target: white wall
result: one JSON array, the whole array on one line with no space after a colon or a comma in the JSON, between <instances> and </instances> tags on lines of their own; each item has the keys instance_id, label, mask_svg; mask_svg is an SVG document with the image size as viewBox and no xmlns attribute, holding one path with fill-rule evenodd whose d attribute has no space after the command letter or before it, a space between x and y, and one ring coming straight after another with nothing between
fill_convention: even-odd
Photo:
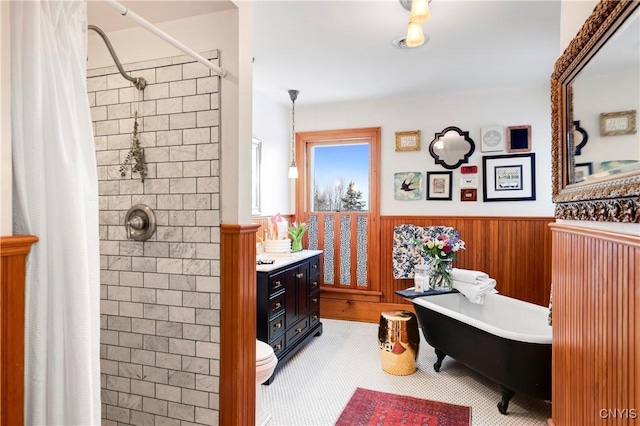
<instances>
[{"instance_id":1,"label":"white wall","mask_svg":"<svg viewBox=\"0 0 640 426\"><path fill-rule=\"evenodd\" d=\"M254 91L253 96L253 136L262 141L261 184L262 189L261 206L261 215L271 216L277 213L288 214L294 212L290 207L290 200L292 196L290 181L287 177L291 154L291 148L290 144L291 108L287 108L282 104L274 102L261 93ZM283 96L287 97L289 95L284 91Z\"/></svg>"},{"instance_id":2,"label":"white wall","mask_svg":"<svg viewBox=\"0 0 640 426\"><path fill-rule=\"evenodd\" d=\"M239 8L190 18L161 23L156 26L197 52L219 49L220 55L220 66L228 72L227 76L221 79L221 107L222 111L221 126L221 189L221 216L222 222L233 223L251 223L251 175L245 172L250 168L251 149L252 95L251 36L252 6L251 2L237 2ZM137 27L125 30L109 32L108 36L122 64L175 56L183 53L143 28ZM89 38L89 58L87 66L89 69L114 66L113 61L102 41L97 35L92 34ZM100 27L100 21L94 24Z\"/></svg>"},{"instance_id":3,"label":"white wall","mask_svg":"<svg viewBox=\"0 0 640 426\"><path fill-rule=\"evenodd\" d=\"M559 55L563 52L580 29L588 17L592 12L595 6L599 2L596 0L561 0L560 40Z\"/></svg>"},{"instance_id":4,"label":"white wall","mask_svg":"<svg viewBox=\"0 0 640 426\"><path fill-rule=\"evenodd\" d=\"M553 216L554 208L551 201L550 118L550 88L543 88L504 92L495 92L382 102L356 103L296 108L296 131L341 129L377 126L381 126L381 215L442 215ZM532 150L536 155L536 200L512 202L482 202L482 155L501 155L507 152L481 153L480 128L489 125L515 126L524 124L532 125ZM426 177L425 171L447 171L436 163L427 149L435 134L448 126L454 126L469 132L476 145L476 149L468 164L478 166L478 202L461 202L459 182L461 176L459 168L453 171L453 201L427 201L425 197L418 201L398 201L394 199L393 176L395 172L420 171ZM421 151L395 152L395 131L421 130Z\"/></svg>"},{"instance_id":5,"label":"white wall","mask_svg":"<svg viewBox=\"0 0 640 426\"><path fill-rule=\"evenodd\" d=\"M3 0L0 4L0 235L7 236L12 234L12 180L11 113L11 83L10 72L11 68L10 45L10 3Z\"/></svg>"}]
</instances>

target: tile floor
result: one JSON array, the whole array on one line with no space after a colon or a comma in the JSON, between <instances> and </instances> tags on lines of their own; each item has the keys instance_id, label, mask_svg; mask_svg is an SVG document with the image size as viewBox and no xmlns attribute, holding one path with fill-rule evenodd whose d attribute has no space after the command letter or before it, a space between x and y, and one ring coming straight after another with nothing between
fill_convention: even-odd
<instances>
[{"instance_id":1,"label":"tile floor","mask_svg":"<svg viewBox=\"0 0 640 426\"><path fill-rule=\"evenodd\" d=\"M278 371L272 384L262 386L264 405L272 416L270 426L316 426L333 425L357 387L468 406L472 407L472 424L491 426L544 426L551 413L551 404L516 394L511 400L507 415L501 415L495 406L501 397L497 385L449 357L445 358L440 373L436 373L432 366L436 359L433 349L422 338L418 359L418 372L408 376L394 376L386 373L381 369L377 346L378 324L323 319L324 332L322 336L315 338Z\"/></svg>"}]
</instances>

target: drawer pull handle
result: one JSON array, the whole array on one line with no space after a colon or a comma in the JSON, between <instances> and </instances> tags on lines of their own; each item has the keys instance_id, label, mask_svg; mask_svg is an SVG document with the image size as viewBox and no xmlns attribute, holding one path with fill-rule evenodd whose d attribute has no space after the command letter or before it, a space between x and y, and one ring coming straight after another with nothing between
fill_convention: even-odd
<instances>
[{"instance_id":1,"label":"drawer pull handle","mask_svg":"<svg viewBox=\"0 0 640 426\"><path fill-rule=\"evenodd\" d=\"M312 301L312 302L317 303L318 301L318 299L317 298L313 298Z\"/></svg>"},{"instance_id":2,"label":"drawer pull handle","mask_svg":"<svg viewBox=\"0 0 640 426\"><path fill-rule=\"evenodd\" d=\"M313 264L312 267L312 268L317 269L318 267L318 265L317 264Z\"/></svg>"},{"instance_id":3,"label":"drawer pull handle","mask_svg":"<svg viewBox=\"0 0 640 426\"><path fill-rule=\"evenodd\" d=\"M316 281L315 280L312 284L312 288L313 286L314 288L318 286L318 282Z\"/></svg>"},{"instance_id":4,"label":"drawer pull handle","mask_svg":"<svg viewBox=\"0 0 640 426\"><path fill-rule=\"evenodd\" d=\"M278 323L274 324L274 327L277 328L281 328L282 326L282 324L281 323Z\"/></svg>"},{"instance_id":5,"label":"drawer pull handle","mask_svg":"<svg viewBox=\"0 0 640 426\"><path fill-rule=\"evenodd\" d=\"M318 319L318 315L314 315L312 318L312 320L317 320Z\"/></svg>"},{"instance_id":6,"label":"drawer pull handle","mask_svg":"<svg viewBox=\"0 0 640 426\"><path fill-rule=\"evenodd\" d=\"M300 273L296 274L296 277L300 279L304 277L304 273Z\"/></svg>"},{"instance_id":7,"label":"drawer pull handle","mask_svg":"<svg viewBox=\"0 0 640 426\"><path fill-rule=\"evenodd\" d=\"M281 344L276 344L274 347L275 350L277 350L281 349Z\"/></svg>"},{"instance_id":8,"label":"drawer pull handle","mask_svg":"<svg viewBox=\"0 0 640 426\"><path fill-rule=\"evenodd\" d=\"M274 283L274 287L273 287L274 289L277 288L281 287L282 285L281 281L275 281Z\"/></svg>"},{"instance_id":9,"label":"drawer pull handle","mask_svg":"<svg viewBox=\"0 0 640 426\"><path fill-rule=\"evenodd\" d=\"M278 303L275 303L273 310L277 310L278 309L282 306L280 302L276 302Z\"/></svg>"},{"instance_id":10,"label":"drawer pull handle","mask_svg":"<svg viewBox=\"0 0 640 426\"><path fill-rule=\"evenodd\" d=\"M301 328L297 328L296 331L296 333L301 333L303 329Z\"/></svg>"}]
</instances>

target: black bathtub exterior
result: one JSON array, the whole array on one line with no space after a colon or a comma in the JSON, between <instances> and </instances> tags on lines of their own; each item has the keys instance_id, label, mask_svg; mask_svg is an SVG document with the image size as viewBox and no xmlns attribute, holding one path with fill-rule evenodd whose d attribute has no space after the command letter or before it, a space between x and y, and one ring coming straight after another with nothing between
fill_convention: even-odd
<instances>
[{"instance_id":1,"label":"black bathtub exterior","mask_svg":"<svg viewBox=\"0 0 640 426\"><path fill-rule=\"evenodd\" d=\"M502 414L506 414L510 398L517 392L538 399L551 400L551 344L540 344L517 341L494 335L418 304L413 303L420 327L427 342L436 349L438 360L433 367L438 372L443 358L448 355L500 385L503 398L498 404L498 408Z\"/></svg>"}]
</instances>

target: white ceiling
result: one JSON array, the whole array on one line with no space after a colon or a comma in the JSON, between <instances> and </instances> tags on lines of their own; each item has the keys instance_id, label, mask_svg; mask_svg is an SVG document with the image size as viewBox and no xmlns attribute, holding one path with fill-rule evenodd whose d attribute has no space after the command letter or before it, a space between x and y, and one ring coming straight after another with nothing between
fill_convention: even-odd
<instances>
[{"instance_id":1,"label":"white ceiling","mask_svg":"<svg viewBox=\"0 0 640 426\"><path fill-rule=\"evenodd\" d=\"M434 95L547 86L555 61L559 55L560 0L512 0L500 1L478 0L432 0L431 5L431 20L422 26L430 41L417 49L399 50L391 44L392 40L405 36L409 14L397 0L290 0L286 1L256 0L253 7L254 89L281 103L290 103L288 89L300 90L297 105L419 97ZM159 22L236 7L228 1L122 1L131 9L151 22ZM101 2L89 1L89 23L95 17L106 32L133 25Z\"/></svg>"}]
</instances>

